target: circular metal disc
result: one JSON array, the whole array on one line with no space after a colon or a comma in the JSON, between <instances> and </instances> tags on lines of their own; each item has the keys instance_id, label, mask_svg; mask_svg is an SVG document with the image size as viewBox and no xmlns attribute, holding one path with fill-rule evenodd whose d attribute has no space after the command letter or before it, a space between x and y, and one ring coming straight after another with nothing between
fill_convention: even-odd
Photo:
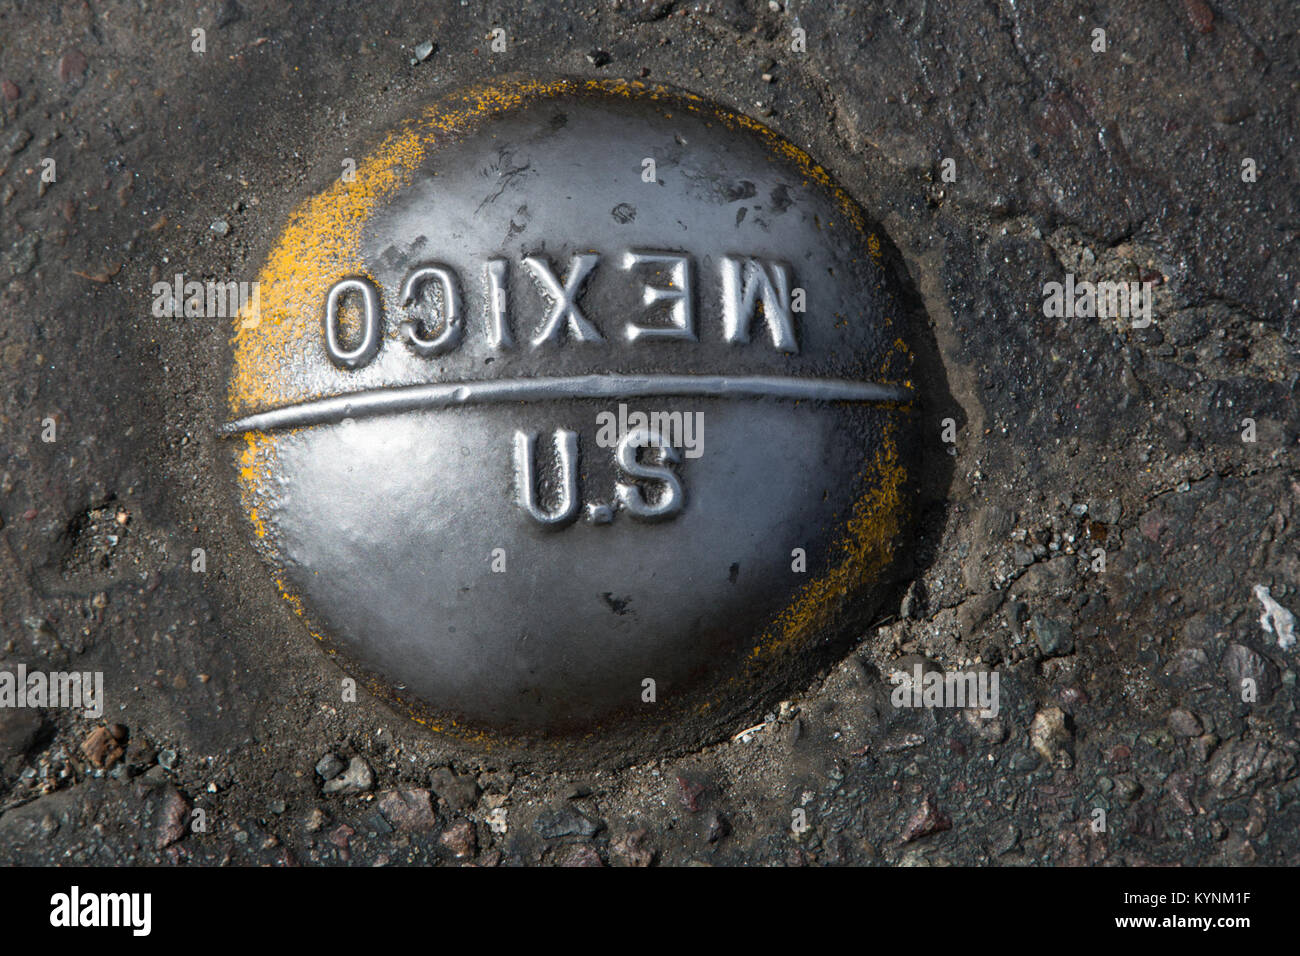
<instances>
[{"instance_id":1,"label":"circular metal disc","mask_svg":"<svg viewBox=\"0 0 1300 956\"><path fill-rule=\"evenodd\" d=\"M681 93L624 82L513 82L457 94L404 123L337 182L297 208L260 272L260 306L237 321L229 419L243 508L287 600L346 666L402 711L442 731L482 741L593 738L629 752L697 743L741 721L820 667L878 600L907 528L911 353L893 283L865 215L803 152L754 121Z\"/></svg>"}]
</instances>

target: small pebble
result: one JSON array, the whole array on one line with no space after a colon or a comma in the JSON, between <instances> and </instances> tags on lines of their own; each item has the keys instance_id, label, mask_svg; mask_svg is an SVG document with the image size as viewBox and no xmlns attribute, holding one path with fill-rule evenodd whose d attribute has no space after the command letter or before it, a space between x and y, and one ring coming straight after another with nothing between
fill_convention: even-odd
<instances>
[{"instance_id":1,"label":"small pebble","mask_svg":"<svg viewBox=\"0 0 1300 956\"><path fill-rule=\"evenodd\" d=\"M467 820L460 820L450 826L439 838L439 843L451 851L457 859L466 859L472 857L476 853L477 843L475 831L472 823Z\"/></svg>"},{"instance_id":2,"label":"small pebble","mask_svg":"<svg viewBox=\"0 0 1300 956\"><path fill-rule=\"evenodd\" d=\"M82 75L87 67L88 63L87 59L82 52L74 48L65 53L59 62L58 71L59 78L63 82L67 82Z\"/></svg>"},{"instance_id":3,"label":"small pebble","mask_svg":"<svg viewBox=\"0 0 1300 956\"><path fill-rule=\"evenodd\" d=\"M328 781L324 784L323 791L327 794L339 793L344 794L365 792L372 788L374 780L372 770L363 758L354 755L350 761L346 770L341 774Z\"/></svg>"},{"instance_id":4,"label":"small pebble","mask_svg":"<svg viewBox=\"0 0 1300 956\"><path fill-rule=\"evenodd\" d=\"M326 753L318 762L315 767L316 772L322 779L327 781L332 779L342 772L345 766L342 760L336 755L332 753Z\"/></svg>"}]
</instances>

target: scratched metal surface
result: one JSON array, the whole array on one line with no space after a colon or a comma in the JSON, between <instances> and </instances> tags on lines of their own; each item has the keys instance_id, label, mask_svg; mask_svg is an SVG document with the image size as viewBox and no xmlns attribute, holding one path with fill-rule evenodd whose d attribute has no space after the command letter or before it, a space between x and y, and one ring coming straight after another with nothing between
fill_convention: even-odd
<instances>
[{"instance_id":1,"label":"scratched metal surface","mask_svg":"<svg viewBox=\"0 0 1300 956\"><path fill-rule=\"evenodd\" d=\"M908 321L865 218L759 134L729 124L716 108L651 88L616 93L578 87L538 97L436 142L401 185L358 224L361 279L326 275L375 292L355 318L351 361L322 336L344 309L305 297L283 315L273 306L265 321L295 325L289 343L267 363L251 343L238 359L278 384L276 408L251 411L283 415L266 462L242 480L262 549L324 640L377 676L374 688L440 727L452 719L484 732L598 734L628 755L706 742L811 672L890 588L898 547L862 574L851 604L827 588L820 628L792 634L782 615L851 555L850 520L873 491L884 500L858 519L891 529L908 525L911 496L892 485L912 485L898 448L913 448ZM599 441L601 417L620 407L689 415L697 433L687 458L683 435L663 434L677 457L634 480ZM458 389L464 408L369 412L370 404L412 394L419 382ZM411 321L426 341L445 333L449 306L452 332L437 356L411 346ZM818 389L848 397L856 386L894 401L822 401ZM418 269L436 269L436 298L408 285ZM325 402L347 418L293 428ZM753 660L782 638L790 644L777 665ZM484 382L504 390L489 406L476 401ZM672 264L626 261L636 252L672 257ZM595 401L570 382L600 385L607 397ZM645 306L648 287L664 290L669 304ZM556 459L564 433L573 443L569 460ZM264 283L295 281L267 267ZM891 471L876 462L887 450L899 465ZM497 306L486 274L496 262ZM637 376L641 393L619 386ZM737 288L723 288L729 265Z\"/></svg>"}]
</instances>

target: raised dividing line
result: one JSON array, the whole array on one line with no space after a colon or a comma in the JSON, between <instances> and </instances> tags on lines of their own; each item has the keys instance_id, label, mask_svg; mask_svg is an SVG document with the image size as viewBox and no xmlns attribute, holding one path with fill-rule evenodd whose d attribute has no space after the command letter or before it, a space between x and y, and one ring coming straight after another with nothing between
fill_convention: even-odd
<instances>
[{"instance_id":1,"label":"raised dividing line","mask_svg":"<svg viewBox=\"0 0 1300 956\"><path fill-rule=\"evenodd\" d=\"M343 420L421 410L481 404L596 398L624 399L657 396L720 398L773 398L795 400L883 403L908 403L914 397L911 388L847 380L762 376L646 375L610 374L397 386L304 402L247 416L221 426L221 435L335 423Z\"/></svg>"}]
</instances>

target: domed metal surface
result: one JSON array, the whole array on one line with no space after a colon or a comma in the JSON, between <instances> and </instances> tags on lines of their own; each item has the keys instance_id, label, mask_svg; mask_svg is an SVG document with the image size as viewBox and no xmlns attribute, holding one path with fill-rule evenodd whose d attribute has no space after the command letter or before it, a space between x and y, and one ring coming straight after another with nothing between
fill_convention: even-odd
<instances>
[{"instance_id":1,"label":"domed metal surface","mask_svg":"<svg viewBox=\"0 0 1300 956\"><path fill-rule=\"evenodd\" d=\"M229 414L243 508L285 595L313 631L377 692L415 718L460 737L501 738L603 734L663 747L707 738L812 674L874 604L904 543L909 507L910 350L896 291L865 215L806 155L759 124L683 93L619 82L514 82L455 95L400 126L348 175L297 208L260 273L260 313L242 315L236 331Z\"/></svg>"}]
</instances>

